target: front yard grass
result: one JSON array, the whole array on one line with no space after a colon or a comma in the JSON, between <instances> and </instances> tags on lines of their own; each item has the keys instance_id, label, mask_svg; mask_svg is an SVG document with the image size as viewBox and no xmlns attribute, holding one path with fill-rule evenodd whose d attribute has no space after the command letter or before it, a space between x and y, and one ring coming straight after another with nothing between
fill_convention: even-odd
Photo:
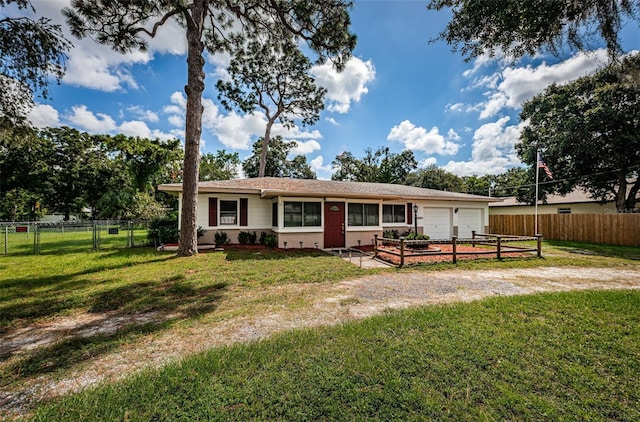
<instances>
[{"instance_id":1,"label":"front yard grass","mask_svg":"<svg viewBox=\"0 0 640 422\"><path fill-rule=\"evenodd\" d=\"M33 419L38 421L169 420L559 420L640 420L640 391L636 386L640 368L640 291L593 291L494 298L478 302L391 312L359 322L331 328L296 330L259 343L215 349L158 370L150 370L123 381L69 396L39 408Z\"/></svg>"},{"instance_id":2,"label":"front yard grass","mask_svg":"<svg viewBox=\"0 0 640 422\"><path fill-rule=\"evenodd\" d=\"M69 372L91 363L93 359L118 349L137 344L150 336L178 333L195 325L216 323L234 318L262 315L273 309L292 309L308 307L324 289L341 280L373 273L403 271L425 271L445 269L492 269L546 266L573 266L619 268L640 268L640 261L634 259L634 251L622 248L544 242L543 258L463 261L456 266L444 263L399 270L395 268L364 270L339 258L316 251L291 250L284 253L261 250L228 250L224 252L207 252L191 258L177 258L174 254L142 248L56 254L0 256L0 336L66 319L73 320L76 316L106 315L117 318L135 315L152 315L148 322L127 324L112 332L85 337L75 336L23 354L0 353L0 390L7 391L37 377L64 378ZM255 345L259 348L280 348L279 341L298 343L300 338L335 335L323 330L312 330L278 340L272 346ZM362 395L376 394L387 387L383 378L358 389ZM300 396L284 382L281 387L270 385L252 388L270 388L292 397ZM328 367L316 368L332 380L335 362L329 360ZM271 289L269 294L263 294L268 287L306 284L300 289ZM241 347L211 353L244 353L254 353ZM464 325L450 325L451 333L469 328ZM579 308L586 319L590 311L589 304ZM576 250L592 250L596 255L574 254ZM250 409L254 405L237 403L227 405ZM262 396L257 392L236 390L237 394L256 393L255 401ZM177 378L187 376L172 366ZM263 410L252 409L249 414L262 415ZM379 370L394 372L397 368L387 367ZM637 319L637 309L627 317ZM569 320L574 316L566 311L563 315ZM269 359L279 362L280 358L272 354ZM637 294L625 293L637 301ZM400 382L395 374L391 384ZM402 335L397 341L410 341ZM268 378L276 375L266 374L258 376ZM572 302L570 293L564 301ZM364 377L367 370L358 369ZM358 405L359 399L349 405ZM433 378L439 373L428 375ZM151 411L146 409L140 415Z\"/></svg>"}]
</instances>

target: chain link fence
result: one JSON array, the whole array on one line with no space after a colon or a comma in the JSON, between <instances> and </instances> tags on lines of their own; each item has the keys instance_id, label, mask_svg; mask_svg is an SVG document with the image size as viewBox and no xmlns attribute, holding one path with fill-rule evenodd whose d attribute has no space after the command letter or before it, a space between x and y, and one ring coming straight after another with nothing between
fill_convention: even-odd
<instances>
[{"instance_id":1,"label":"chain link fence","mask_svg":"<svg viewBox=\"0 0 640 422\"><path fill-rule=\"evenodd\" d=\"M149 244L148 236L149 222L121 221L90 221L88 222L0 222L0 254L39 254L120 248L129 248L139 246L145 246Z\"/></svg>"}]
</instances>

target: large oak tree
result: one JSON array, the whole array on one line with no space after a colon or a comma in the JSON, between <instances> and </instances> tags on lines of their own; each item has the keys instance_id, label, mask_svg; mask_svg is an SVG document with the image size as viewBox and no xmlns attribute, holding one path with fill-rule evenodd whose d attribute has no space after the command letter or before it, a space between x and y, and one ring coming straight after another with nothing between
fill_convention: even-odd
<instances>
[{"instance_id":1,"label":"large oak tree","mask_svg":"<svg viewBox=\"0 0 640 422\"><path fill-rule=\"evenodd\" d=\"M580 50L590 50L593 46L589 44L598 38L605 42L610 58L615 59L622 51L619 33L628 20L640 20L640 0L472 0L430 0L427 8L435 10L451 8L452 18L437 39L445 41L469 59L485 54L492 56L498 51L502 51L508 56L514 58L538 53L540 49L547 49L556 55L565 45Z\"/></svg>"},{"instance_id":2,"label":"large oak tree","mask_svg":"<svg viewBox=\"0 0 640 422\"><path fill-rule=\"evenodd\" d=\"M27 16L12 17L1 13L0 18L0 123L4 128L24 124L27 114L33 103L33 95L39 95L47 99L49 94L48 89L51 76L59 81L64 76L66 55L71 45L64 36L59 25L52 24L49 18L34 19ZM35 12L30 0L0 0L0 9L8 10L10 6L22 12Z\"/></svg>"},{"instance_id":3,"label":"large oak tree","mask_svg":"<svg viewBox=\"0 0 640 422\"><path fill-rule=\"evenodd\" d=\"M197 253L197 209L199 158L199 147L202 129L202 94L205 87L204 52L217 53L227 48L229 39L240 37L255 39L261 37L282 35L306 42L311 51L315 53L319 62L331 58L340 68L355 46L355 36L349 32L350 21L348 10L352 4L347 0L152 0L145 1L131 0L72 0L71 7L64 10L74 35L81 37L92 35L96 41L109 45L117 51L126 52L136 49L146 49L148 37L154 37L169 20L175 20L183 27L188 46L187 61L185 151L179 256L190 256Z\"/></svg>"},{"instance_id":4,"label":"large oak tree","mask_svg":"<svg viewBox=\"0 0 640 422\"><path fill-rule=\"evenodd\" d=\"M543 150L545 163L550 169L556 182L547 185L547 191L565 194L579 186L588 191L592 197L604 201L614 200L618 210L632 210L639 201L640 180L640 86L634 80L640 69L640 54L623 58L620 64L607 67L594 74L564 85L552 85L543 92L524 104L521 117L527 124L520 135L520 143L515 146L521 160L535 168L537 149Z\"/></svg>"}]
</instances>

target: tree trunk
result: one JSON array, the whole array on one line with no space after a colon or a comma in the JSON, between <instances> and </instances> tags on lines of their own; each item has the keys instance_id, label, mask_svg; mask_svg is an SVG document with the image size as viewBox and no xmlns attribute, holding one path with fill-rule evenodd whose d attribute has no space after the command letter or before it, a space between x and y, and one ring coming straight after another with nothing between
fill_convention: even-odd
<instances>
[{"instance_id":1,"label":"tree trunk","mask_svg":"<svg viewBox=\"0 0 640 422\"><path fill-rule=\"evenodd\" d=\"M626 210L633 212L632 210L634 210L636 206L636 203L639 202L636 198L638 193L640 190L640 178L636 178L635 182L629 192L626 202Z\"/></svg>"},{"instance_id":2,"label":"tree trunk","mask_svg":"<svg viewBox=\"0 0 640 422\"><path fill-rule=\"evenodd\" d=\"M258 177L263 177L265 176L267 160L267 155L270 137L271 128L274 122L273 120L269 119L266 126L265 133L263 140L261 152L260 156L259 171Z\"/></svg>"},{"instance_id":3,"label":"tree trunk","mask_svg":"<svg viewBox=\"0 0 640 422\"><path fill-rule=\"evenodd\" d=\"M618 190L616 194L616 208L618 212L623 212L626 208L626 198L627 188L626 171L623 170L618 172Z\"/></svg>"},{"instance_id":4,"label":"tree trunk","mask_svg":"<svg viewBox=\"0 0 640 422\"><path fill-rule=\"evenodd\" d=\"M185 143L185 153L183 175L183 190L181 210L181 224L178 256L191 256L197 254L197 216L198 180L200 153L199 148L201 138L203 109L202 102L202 94L205 87L204 82L205 74L203 69L205 61L203 56L204 46L202 39L202 34L206 10L204 0L196 0L193 4L190 15L186 17L187 23L187 36L188 46L187 69L188 79L185 91L187 97L186 110Z\"/></svg>"}]
</instances>

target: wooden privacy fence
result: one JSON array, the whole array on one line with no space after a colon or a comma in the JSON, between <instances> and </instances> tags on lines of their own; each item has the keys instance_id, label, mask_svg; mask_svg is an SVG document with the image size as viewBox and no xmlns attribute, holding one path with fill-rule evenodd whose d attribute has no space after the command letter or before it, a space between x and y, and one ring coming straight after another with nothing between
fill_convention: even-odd
<instances>
[{"instance_id":1,"label":"wooden privacy fence","mask_svg":"<svg viewBox=\"0 0 640 422\"><path fill-rule=\"evenodd\" d=\"M612 214L543 214L538 216L538 230L544 239L587 242L591 243L630 246L640 246L640 214ZM534 236L535 215L490 215L489 223L492 232L524 236Z\"/></svg>"}]
</instances>

